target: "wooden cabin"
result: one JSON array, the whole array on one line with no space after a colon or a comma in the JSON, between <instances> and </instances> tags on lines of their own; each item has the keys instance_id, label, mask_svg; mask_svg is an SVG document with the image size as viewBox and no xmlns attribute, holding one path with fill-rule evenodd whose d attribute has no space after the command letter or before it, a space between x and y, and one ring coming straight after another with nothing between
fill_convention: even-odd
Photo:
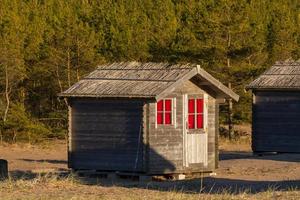
<instances>
[{"instance_id":1,"label":"wooden cabin","mask_svg":"<svg viewBox=\"0 0 300 200\"><path fill-rule=\"evenodd\" d=\"M287 152L300 153L300 75L300 62L290 61L283 62L277 62L269 69L247 86L247 89L251 89L253 94L252 115L252 150L257 153L264 152Z\"/></svg>"},{"instance_id":2,"label":"wooden cabin","mask_svg":"<svg viewBox=\"0 0 300 200\"><path fill-rule=\"evenodd\" d=\"M103 65L99 66L96 70L61 94L59 96L67 98L69 106L69 131L68 164L70 168L77 170L91 169L101 171L108 171L131 172L153 175L158 174L169 174L199 172L211 172L217 167L218 157L219 103L230 97L236 101L240 97L197 65L189 64L150 63L128 62Z\"/></svg>"}]
</instances>

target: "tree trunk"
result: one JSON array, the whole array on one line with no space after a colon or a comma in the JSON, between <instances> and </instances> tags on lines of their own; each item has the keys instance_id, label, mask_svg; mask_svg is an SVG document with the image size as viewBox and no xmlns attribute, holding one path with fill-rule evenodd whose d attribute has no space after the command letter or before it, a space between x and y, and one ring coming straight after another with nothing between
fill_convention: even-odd
<instances>
[{"instance_id":1,"label":"tree trunk","mask_svg":"<svg viewBox=\"0 0 300 200\"><path fill-rule=\"evenodd\" d=\"M229 57L228 58L228 54L231 44L231 35L229 30L228 29L227 36L227 66L228 68L231 67L231 61Z\"/></svg>"},{"instance_id":2,"label":"tree trunk","mask_svg":"<svg viewBox=\"0 0 300 200\"><path fill-rule=\"evenodd\" d=\"M0 143L2 146L3 142L3 136L1 128L0 130Z\"/></svg>"},{"instance_id":3,"label":"tree trunk","mask_svg":"<svg viewBox=\"0 0 300 200\"><path fill-rule=\"evenodd\" d=\"M228 136L231 141L234 137L233 122L233 113L232 108L233 110L233 104L232 99L228 99ZM229 29L227 32L227 67L230 68L231 66L231 61L229 56L228 58L228 53L230 49L231 45L231 34ZM232 89L231 88L231 83L228 83L228 88Z\"/></svg>"},{"instance_id":4,"label":"tree trunk","mask_svg":"<svg viewBox=\"0 0 300 200\"><path fill-rule=\"evenodd\" d=\"M0 159L0 180L4 180L8 178L8 164L6 160Z\"/></svg>"},{"instance_id":5,"label":"tree trunk","mask_svg":"<svg viewBox=\"0 0 300 200\"><path fill-rule=\"evenodd\" d=\"M69 88L71 85L71 69L69 68L71 68L70 64L71 66L70 59L70 50L68 47L67 54L67 74L68 84Z\"/></svg>"},{"instance_id":6,"label":"tree trunk","mask_svg":"<svg viewBox=\"0 0 300 200\"><path fill-rule=\"evenodd\" d=\"M56 66L56 75L58 83L60 90L60 92L63 92L63 89L62 84L60 78L59 72L59 68L57 64ZM68 100L64 99L65 104L68 105L67 102L67 101Z\"/></svg>"},{"instance_id":7,"label":"tree trunk","mask_svg":"<svg viewBox=\"0 0 300 200\"><path fill-rule=\"evenodd\" d=\"M13 137L12 141L13 139L13 143L17 143L17 133L14 129L13 131Z\"/></svg>"},{"instance_id":8,"label":"tree trunk","mask_svg":"<svg viewBox=\"0 0 300 200\"><path fill-rule=\"evenodd\" d=\"M80 79L79 72L79 66L80 60L79 62L80 58L80 54L79 47L80 49L78 38L77 41L77 64L76 71L77 81L81 80Z\"/></svg>"},{"instance_id":9,"label":"tree trunk","mask_svg":"<svg viewBox=\"0 0 300 200\"><path fill-rule=\"evenodd\" d=\"M234 137L233 120L233 104L232 99L228 99L228 135L230 140L232 140ZM231 83L229 83L228 86L228 88L232 89L231 88Z\"/></svg>"},{"instance_id":10,"label":"tree trunk","mask_svg":"<svg viewBox=\"0 0 300 200\"><path fill-rule=\"evenodd\" d=\"M4 114L3 119L4 123L6 122L9 109L10 105L10 101L9 92L10 94L9 85L8 69L7 65L6 67L5 65L5 93L6 105Z\"/></svg>"}]
</instances>

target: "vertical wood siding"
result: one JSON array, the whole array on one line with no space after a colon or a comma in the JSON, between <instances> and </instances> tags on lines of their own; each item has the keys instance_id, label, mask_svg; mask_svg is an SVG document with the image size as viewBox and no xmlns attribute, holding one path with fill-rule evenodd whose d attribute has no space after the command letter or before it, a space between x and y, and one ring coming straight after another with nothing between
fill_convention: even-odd
<instances>
[{"instance_id":1,"label":"vertical wood siding","mask_svg":"<svg viewBox=\"0 0 300 200\"><path fill-rule=\"evenodd\" d=\"M142 122L143 108L143 102L135 100L120 100L74 99L71 103L72 110L71 117L71 133L71 149L70 161L73 169L87 169L106 170L129 171L143 171L143 126Z\"/></svg>"},{"instance_id":2,"label":"vertical wood siding","mask_svg":"<svg viewBox=\"0 0 300 200\"><path fill-rule=\"evenodd\" d=\"M299 133L300 125L300 92L268 91L254 91L253 112L252 137L252 147L253 151L258 152L300 152L300 131Z\"/></svg>"},{"instance_id":3,"label":"vertical wood siding","mask_svg":"<svg viewBox=\"0 0 300 200\"><path fill-rule=\"evenodd\" d=\"M208 161L207 153L208 139L207 134L187 134L187 143L190 144L187 149L188 160L190 164L197 163L201 163L205 166L207 166L207 159Z\"/></svg>"}]
</instances>

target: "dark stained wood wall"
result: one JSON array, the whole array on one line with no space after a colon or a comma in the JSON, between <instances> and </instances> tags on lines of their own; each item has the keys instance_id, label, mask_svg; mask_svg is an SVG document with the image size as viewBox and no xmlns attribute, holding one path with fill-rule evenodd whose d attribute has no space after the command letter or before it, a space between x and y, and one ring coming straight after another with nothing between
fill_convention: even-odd
<instances>
[{"instance_id":1,"label":"dark stained wood wall","mask_svg":"<svg viewBox=\"0 0 300 200\"><path fill-rule=\"evenodd\" d=\"M188 81L176 89L169 95L165 98L172 98L176 97L176 120L177 126L176 128L172 125L155 126L155 103L150 103L149 106L150 110L149 117L149 161L148 172L153 174L166 173L170 173L213 171L217 166L218 153L217 136L219 124L218 123L218 106L214 97L208 96L208 166L204 168L203 166L199 165L199 167L188 168L184 166L183 128L183 94L197 94L202 95L206 93L193 83Z\"/></svg>"},{"instance_id":2,"label":"dark stained wood wall","mask_svg":"<svg viewBox=\"0 0 300 200\"><path fill-rule=\"evenodd\" d=\"M300 153L300 92L286 91L254 91L253 111L252 136L252 148L254 152L295 152Z\"/></svg>"},{"instance_id":3,"label":"dark stained wood wall","mask_svg":"<svg viewBox=\"0 0 300 200\"><path fill-rule=\"evenodd\" d=\"M69 163L73 169L85 169L110 170L138 172L144 170L143 165L143 128L142 124L143 106L144 105L143 101L133 100L118 100L84 99L77 98L70 101L71 111L71 141Z\"/></svg>"}]
</instances>

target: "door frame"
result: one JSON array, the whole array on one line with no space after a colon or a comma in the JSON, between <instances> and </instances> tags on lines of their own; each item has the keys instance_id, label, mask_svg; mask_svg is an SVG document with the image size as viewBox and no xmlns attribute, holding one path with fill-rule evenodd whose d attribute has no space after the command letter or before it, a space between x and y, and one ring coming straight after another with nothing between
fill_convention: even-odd
<instances>
[{"instance_id":1,"label":"door frame","mask_svg":"<svg viewBox=\"0 0 300 200\"><path fill-rule=\"evenodd\" d=\"M183 94L182 97L182 120L183 148L183 166L185 167L189 167L190 164L188 158L188 148L189 148L187 139L188 131L188 99L189 97L193 97L197 98L198 95L198 97L201 95L204 101L203 114L203 118L204 122L203 126L203 130L200 131L203 133L197 133L200 134L206 134L206 144L204 148L205 148L206 156L206 162L202 163L205 165L203 166L207 166L208 160L208 95L205 93L201 94Z\"/></svg>"}]
</instances>

